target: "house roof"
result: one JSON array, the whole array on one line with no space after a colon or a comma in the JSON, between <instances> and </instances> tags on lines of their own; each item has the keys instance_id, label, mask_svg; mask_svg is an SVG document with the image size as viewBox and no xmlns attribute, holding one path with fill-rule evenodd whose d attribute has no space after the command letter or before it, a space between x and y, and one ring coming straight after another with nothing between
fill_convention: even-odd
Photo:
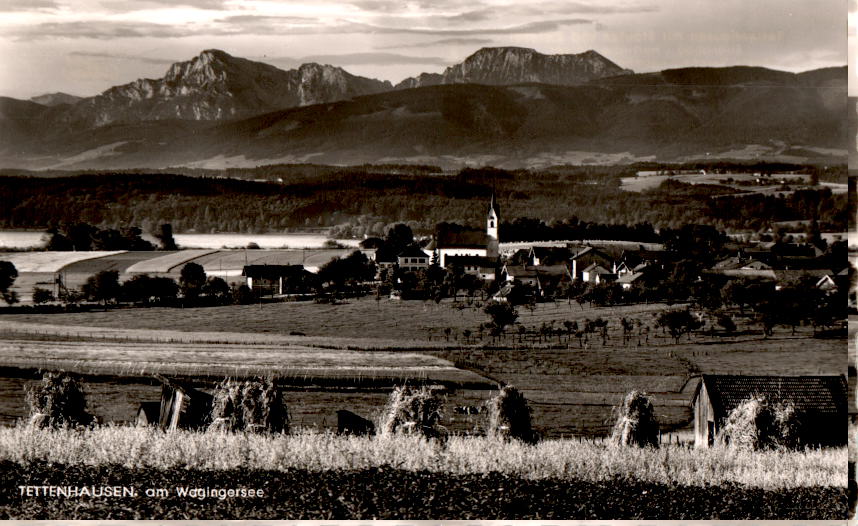
<instances>
[{"instance_id":1,"label":"house roof","mask_svg":"<svg viewBox=\"0 0 858 526\"><path fill-rule=\"evenodd\" d=\"M408 247L404 250L399 253L397 257L416 257L429 258L428 254L418 247L413 245Z\"/></svg>"},{"instance_id":2,"label":"house roof","mask_svg":"<svg viewBox=\"0 0 858 526\"><path fill-rule=\"evenodd\" d=\"M537 277L536 267L529 265L506 265L505 270L508 275L514 278L533 278Z\"/></svg>"},{"instance_id":3,"label":"house roof","mask_svg":"<svg viewBox=\"0 0 858 526\"><path fill-rule=\"evenodd\" d=\"M531 249L531 253L536 257L542 259L550 256L556 260L565 260L571 258L572 254L572 249L565 247L537 246L533 246Z\"/></svg>"},{"instance_id":4,"label":"house roof","mask_svg":"<svg viewBox=\"0 0 858 526\"><path fill-rule=\"evenodd\" d=\"M642 272L636 272L632 273L622 274L616 281L621 284L626 283L632 283L640 278L645 274Z\"/></svg>"},{"instance_id":5,"label":"house roof","mask_svg":"<svg viewBox=\"0 0 858 526\"><path fill-rule=\"evenodd\" d=\"M772 402L791 402L797 412L837 415L842 414L845 418L847 405L846 382L844 376L757 376L735 375L703 375L703 381L715 412L720 416L726 416L742 402L755 395L763 395Z\"/></svg>"},{"instance_id":6,"label":"house roof","mask_svg":"<svg viewBox=\"0 0 858 526\"><path fill-rule=\"evenodd\" d=\"M599 274L610 274L611 271L596 263L592 263L583 270L583 272L595 272Z\"/></svg>"}]
</instances>

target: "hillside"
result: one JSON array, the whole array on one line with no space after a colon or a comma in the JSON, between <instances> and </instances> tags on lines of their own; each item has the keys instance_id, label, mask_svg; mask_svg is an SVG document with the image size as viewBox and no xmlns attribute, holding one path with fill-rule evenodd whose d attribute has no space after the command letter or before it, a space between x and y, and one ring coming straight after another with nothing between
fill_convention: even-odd
<instances>
[{"instance_id":1,"label":"hillside","mask_svg":"<svg viewBox=\"0 0 858 526\"><path fill-rule=\"evenodd\" d=\"M0 166L27 168L156 168L177 165L217 168L308 162L328 164L396 163L432 164L451 169L473 163L511 168L565 164L607 164L649 160L732 159L836 164L845 162L847 137L846 68L830 68L797 74L760 68L733 67L729 68L685 68L652 73L619 75L573 86L533 83L499 86L475 84L448 84L354 96L355 91L331 93L323 91L304 99L283 95L264 101L260 96L228 97L229 104L221 103L220 92L201 80L211 98L154 96L131 104L116 103L129 109L125 118L101 113L101 105L126 93L121 87L78 103L70 111L12 99L0 103ZM189 86L209 73L200 59L170 71ZM320 99L327 102L262 112L277 105L298 105ZM225 121L228 115L244 115L259 114ZM240 59L235 59L236 67L248 66ZM241 101L252 99L260 103L255 106Z\"/></svg>"}]
</instances>

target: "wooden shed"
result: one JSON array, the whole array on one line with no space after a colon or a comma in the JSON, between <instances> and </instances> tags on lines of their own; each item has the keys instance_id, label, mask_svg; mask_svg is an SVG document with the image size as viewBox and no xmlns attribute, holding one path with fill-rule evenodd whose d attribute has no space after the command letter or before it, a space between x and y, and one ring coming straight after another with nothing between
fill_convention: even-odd
<instances>
[{"instance_id":1,"label":"wooden shed","mask_svg":"<svg viewBox=\"0 0 858 526\"><path fill-rule=\"evenodd\" d=\"M692 400L694 421L695 447L707 447L713 444L716 437L731 411L744 401L756 395L762 395L774 403L782 402L793 404L800 424L801 444L827 446L845 445L847 437L847 395L846 380L844 376L757 376L735 375L704 375Z\"/></svg>"},{"instance_id":2,"label":"wooden shed","mask_svg":"<svg viewBox=\"0 0 858 526\"><path fill-rule=\"evenodd\" d=\"M158 425L162 430L185 429L199 429L205 425L210 415L212 404L212 395L193 388L187 383L169 379L160 375L154 375L162 383L161 402L143 402L138 410L137 419L137 425Z\"/></svg>"}]
</instances>

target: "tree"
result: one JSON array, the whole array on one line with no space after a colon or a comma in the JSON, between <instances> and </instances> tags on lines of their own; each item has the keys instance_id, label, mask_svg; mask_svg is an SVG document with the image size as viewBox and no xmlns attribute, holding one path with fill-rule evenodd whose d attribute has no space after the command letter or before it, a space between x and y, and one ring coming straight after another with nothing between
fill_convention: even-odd
<instances>
[{"instance_id":1,"label":"tree","mask_svg":"<svg viewBox=\"0 0 858 526\"><path fill-rule=\"evenodd\" d=\"M15 303L9 300L13 298L10 288L18 276L18 271L12 262L8 261L0 261L0 295L2 295L7 304L12 304Z\"/></svg>"},{"instance_id":2,"label":"tree","mask_svg":"<svg viewBox=\"0 0 858 526\"><path fill-rule=\"evenodd\" d=\"M197 263L191 262L183 266L180 275L179 286L182 294L185 298L194 299L200 295L207 280L207 277L203 267Z\"/></svg>"},{"instance_id":3,"label":"tree","mask_svg":"<svg viewBox=\"0 0 858 526\"><path fill-rule=\"evenodd\" d=\"M173 237L173 229L171 224L161 224L160 227L159 232L154 235L159 241L161 246L162 250L174 251L179 249L178 248Z\"/></svg>"},{"instance_id":4,"label":"tree","mask_svg":"<svg viewBox=\"0 0 858 526\"><path fill-rule=\"evenodd\" d=\"M38 305L54 301L55 299L53 292L51 290L42 288L36 286L33 288L32 295L33 303Z\"/></svg>"},{"instance_id":5,"label":"tree","mask_svg":"<svg viewBox=\"0 0 858 526\"><path fill-rule=\"evenodd\" d=\"M492 333L496 335L503 333L506 326L514 324L518 317L518 312L510 303L491 301L485 306L484 311L491 319L492 329Z\"/></svg>"},{"instance_id":6,"label":"tree","mask_svg":"<svg viewBox=\"0 0 858 526\"><path fill-rule=\"evenodd\" d=\"M679 310L672 310L664 311L657 317L657 325L661 327L666 328L673 338L675 343L678 343L679 338L684 334L689 333L701 327L703 323L688 309L683 309Z\"/></svg>"},{"instance_id":7,"label":"tree","mask_svg":"<svg viewBox=\"0 0 858 526\"><path fill-rule=\"evenodd\" d=\"M208 278L203 288L203 293L210 297L217 298L222 300L228 296L230 292L230 288L227 282L222 278L217 276L213 276Z\"/></svg>"},{"instance_id":8,"label":"tree","mask_svg":"<svg viewBox=\"0 0 858 526\"><path fill-rule=\"evenodd\" d=\"M110 301L117 299L120 295L121 289L118 277L120 273L116 270L103 270L89 277L84 284L82 288L83 295L90 301L97 301L101 302L105 305Z\"/></svg>"},{"instance_id":9,"label":"tree","mask_svg":"<svg viewBox=\"0 0 858 526\"><path fill-rule=\"evenodd\" d=\"M247 305L252 303L255 301L255 297L251 289L247 285L243 284L238 287L233 289L233 303L240 305Z\"/></svg>"}]
</instances>

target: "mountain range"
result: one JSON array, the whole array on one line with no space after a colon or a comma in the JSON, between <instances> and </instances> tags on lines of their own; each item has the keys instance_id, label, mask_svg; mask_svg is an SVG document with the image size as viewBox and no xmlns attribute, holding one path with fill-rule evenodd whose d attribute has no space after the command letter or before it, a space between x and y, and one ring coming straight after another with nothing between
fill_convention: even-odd
<instances>
[{"instance_id":1,"label":"mountain range","mask_svg":"<svg viewBox=\"0 0 858 526\"><path fill-rule=\"evenodd\" d=\"M211 49L185 62L173 64L161 79L141 79L84 99L58 93L22 100L0 97L0 166L27 168L123 168L186 165L214 167L255 165L282 162L354 163L375 162L416 162L450 166L489 164L511 167L567 163L620 162L649 159L676 160L696 157L838 161L846 159L846 67L815 70L797 74L757 67L687 68L635 74L593 51L563 55L545 55L524 47L484 48L440 73L425 73L396 84L353 75L338 67L309 63L288 71Z\"/></svg>"}]
</instances>

